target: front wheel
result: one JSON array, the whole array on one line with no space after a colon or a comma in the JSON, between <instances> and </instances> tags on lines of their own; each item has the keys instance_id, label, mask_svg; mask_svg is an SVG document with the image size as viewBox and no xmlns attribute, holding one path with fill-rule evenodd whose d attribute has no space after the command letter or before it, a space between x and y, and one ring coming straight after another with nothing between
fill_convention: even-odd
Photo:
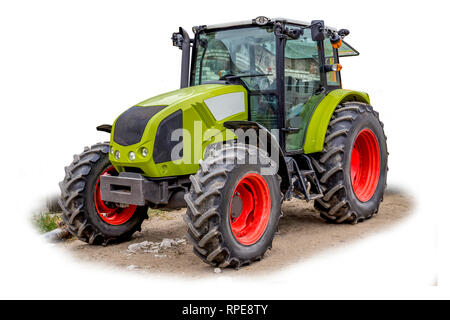
<instances>
[{"instance_id":1,"label":"front wheel","mask_svg":"<svg viewBox=\"0 0 450 320\"><path fill-rule=\"evenodd\" d=\"M221 149L213 156L202 162L198 172L190 177L192 184L190 192L184 196L188 207L185 218L188 228L187 236L194 247L194 253L207 263L214 266L224 267L229 266L237 268L261 259L268 248L271 248L273 239L279 222L281 201L280 183L281 179L274 170L272 174L265 174L264 170L273 165L265 154L261 154L261 163L250 164L246 162L240 164L239 159L245 159L252 153L260 150L251 146L238 144Z\"/></svg>"},{"instance_id":2,"label":"front wheel","mask_svg":"<svg viewBox=\"0 0 450 320\"><path fill-rule=\"evenodd\" d=\"M322 153L313 155L313 161L324 193L324 197L315 201L315 208L321 212L321 217L330 222L339 223L346 222L357 223L369 218L377 213L386 186L387 172L387 161L388 155L386 141L382 123L379 119L378 114L370 105L356 102L347 102L337 107L330 122L325 139L324 149Z\"/></svg>"},{"instance_id":3,"label":"front wheel","mask_svg":"<svg viewBox=\"0 0 450 320\"><path fill-rule=\"evenodd\" d=\"M90 147L86 147L83 153L74 156L74 160L71 165L65 168L66 174L64 180L60 183L61 195L59 203L63 211L62 217L72 234L81 240L90 244L101 244L105 245L111 242L121 242L130 239L133 233L140 230L143 220L147 218L147 206L140 207L132 205L122 207L117 204L102 201L100 191L100 175L118 175L117 171L111 164L108 158L109 145L105 143L100 143Z\"/></svg>"}]
</instances>

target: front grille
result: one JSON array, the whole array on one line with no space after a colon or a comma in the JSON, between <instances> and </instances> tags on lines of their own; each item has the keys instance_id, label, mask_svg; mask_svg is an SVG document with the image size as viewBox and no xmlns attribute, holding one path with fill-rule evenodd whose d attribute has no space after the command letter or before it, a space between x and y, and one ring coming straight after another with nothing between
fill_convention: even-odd
<instances>
[{"instance_id":1,"label":"front grille","mask_svg":"<svg viewBox=\"0 0 450 320\"><path fill-rule=\"evenodd\" d=\"M141 139L146 126L149 120L156 114L167 106L140 107L134 106L129 109L119 116L119 117L116 121L114 128L114 136L113 138L115 142L123 146L127 146L132 145L138 143Z\"/></svg>"}]
</instances>

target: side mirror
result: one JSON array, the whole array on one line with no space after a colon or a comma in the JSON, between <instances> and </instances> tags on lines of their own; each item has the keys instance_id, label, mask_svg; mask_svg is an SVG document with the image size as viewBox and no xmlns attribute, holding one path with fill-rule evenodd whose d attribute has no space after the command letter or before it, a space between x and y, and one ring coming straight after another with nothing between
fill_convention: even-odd
<instances>
[{"instance_id":1,"label":"side mirror","mask_svg":"<svg viewBox=\"0 0 450 320\"><path fill-rule=\"evenodd\" d=\"M323 41L325 38L325 30L324 21L322 20L313 20L311 23L311 36L313 41Z\"/></svg>"},{"instance_id":2,"label":"side mirror","mask_svg":"<svg viewBox=\"0 0 450 320\"><path fill-rule=\"evenodd\" d=\"M349 35L350 31L347 29L341 29L337 32L340 37L343 38Z\"/></svg>"},{"instance_id":3,"label":"side mirror","mask_svg":"<svg viewBox=\"0 0 450 320\"><path fill-rule=\"evenodd\" d=\"M179 47L177 48L182 49L183 41L183 35L180 33L174 32L171 38L173 45L174 46Z\"/></svg>"}]
</instances>

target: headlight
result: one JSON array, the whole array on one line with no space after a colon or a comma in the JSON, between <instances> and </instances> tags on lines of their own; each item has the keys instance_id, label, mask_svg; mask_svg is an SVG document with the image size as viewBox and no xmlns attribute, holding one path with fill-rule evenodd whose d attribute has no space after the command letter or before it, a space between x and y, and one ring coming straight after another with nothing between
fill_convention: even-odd
<instances>
[{"instance_id":1,"label":"headlight","mask_svg":"<svg viewBox=\"0 0 450 320\"><path fill-rule=\"evenodd\" d=\"M120 154L119 150L118 150L114 152L115 159L118 160L120 159Z\"/></svg>"},{"instance_id":2,"label":"headlight","mask_svg":"<svg viewBox=\"0 0 450 320\"><path fill-rule=\"evenodd\" d=\"M144 148L141 149L141 154L144 158L145 157L148 155L148 149L144 147Z\"/></svg>"},{"instance_id":3,"label":"headlight","mask_svg":"<svg viewBox=\"0 0 450 320\"><path fill-rule=\"evenodd\" d=\"M129 152L129 156L128 154L130 160L133 161L134 161L136 157L134 152L133 151Z\"/></svg>"}]
</instances>

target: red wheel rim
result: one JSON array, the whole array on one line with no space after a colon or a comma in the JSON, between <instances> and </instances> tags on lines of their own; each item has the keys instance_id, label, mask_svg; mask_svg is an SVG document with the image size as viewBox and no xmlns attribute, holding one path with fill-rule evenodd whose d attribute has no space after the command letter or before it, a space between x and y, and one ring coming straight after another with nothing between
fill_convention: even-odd
<instances>
[{"instance_id":1,"label":"red wheel rim","mask_svg":"<svg viewBox=\"0 0 450 320\"><path fill-rule=\"evenodd\" d=\"M133 205L129 205L128 207L122 208L106 202L102 201L101 197L100 186L100 177L99 177L96 183L95 189L94 200L96 209L98 214L102 220L111 225L120 225L126 222L131 219L137 208L137 206ZM118 175L118 173L114 167L110 166L102 172L100 176L107 175Z\"/></svg>"},{"instance_id":2,"label":"red wheel rim","mask_svg":"<svg viewBox=\"0 0 450 320\"><path fill-rule=\"evenodd\" d=\"M249 173L242 178L238 183L233 192L229 210L230 214L230 223L233 234L237 241L245 245L251 245L257 242L262 236L268 224L271 208L271 202L269 189L265 180L261 175L254 173Z\"/></svg>"},{"instance_id":3,"label":"red wheel rim","mask_svg":"<svg viewBox=\"0 0 450 320\"><path fill-rule=\"evenodd\" d=\"M374 133L369 129L363 129L358 135L354 143L351 156L351 178L353 190L357 198L362 202L366 202L371 199L377 187L380 173L380 154L378 141Z\"/></svg>"}]
</instances>

